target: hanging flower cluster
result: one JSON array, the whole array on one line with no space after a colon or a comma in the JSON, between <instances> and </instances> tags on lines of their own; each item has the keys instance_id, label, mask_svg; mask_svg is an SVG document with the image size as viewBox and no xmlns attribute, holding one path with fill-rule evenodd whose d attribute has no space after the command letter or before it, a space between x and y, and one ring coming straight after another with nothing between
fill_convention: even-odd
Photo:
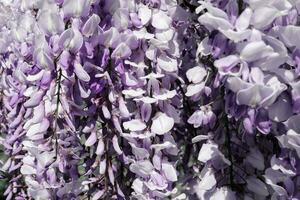
<instances>
[{"instance_id":1,"label":"hanging flower cluster","mask_svg":"<svg viewBox=\"0 0 300 200\"><path fill-rule=\"evenodd\" d=\"M299 81L299 62L298 57L299 47L297 37L299 33L298 21L299 1L256 1L252 0L242 1L228 0L230 1L201 1L195 11L198 15L198 25L205 29L206 34L198 46L198 57L203 60L207 69L216 71L211 90L221 90L217 95L216 100L221 94L221 100L224 106L220 108L217 102L213 104L219 112L217 128L221 131L218 136L213 131L213 139L202 145L198 159L204 163L207 168L202 169L198 186L200 199L208 199L212 196L222 194L228 199L240 198L251 199L296 199L300 198L299 182L300 158L299 150L300 134L297 122L300 118L298 105ZM211 118L211 114L204 115L205 111L201 106L200 111L196 111L189 120L195 127L205 125L206 118ZM216 161L222 160L227 166L221 168L215 165ZM219 153L223 148L227 149L226 157ZM230 189L218 188L219 184L225 185ZM218 173L221 169L222 177L220 182ZM228 173L228 178L224 180L224 171ZM212 160L212 164L207 162Z\"/></svg>"},{"instance_id":2,"label":"hanging flower cluster","mask_svg":"<svg viewBox=\"0 0 300 200\"><path fill-rule=\"evenodd\" d=\"M207 200L229 199L300 199L300 107L300 46L298 38L300 32L298 15L300 2L293 0L206 0L197 1L178 0L3 0L0 4L0 111L1 134L0 143L8 158L0 167L0 177L8 182L4 194L8 200L36 199L40 200L57 199L154 199L200 199Z\"/></svg>"}]
</instances>

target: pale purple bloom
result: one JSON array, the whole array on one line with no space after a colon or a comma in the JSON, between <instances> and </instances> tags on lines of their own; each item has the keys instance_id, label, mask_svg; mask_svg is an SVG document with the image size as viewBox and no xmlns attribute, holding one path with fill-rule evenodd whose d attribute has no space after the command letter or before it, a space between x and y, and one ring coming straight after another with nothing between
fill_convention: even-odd
<instances>
[{"instance_id":1,"label":"pale purple bloom","mask_svg":"<svg viewBox=\"0 0 300 200\"><path fill-rule=\"evenodd\" d=\"M7 158L0 162L1 179L7 180L5 193L6 199L139 199L143 200L166 199L182 200L187 199L229 200L242 199L299 199L300 145L300 91L299 76L300 72L299 35L299 3L295 1L273 0L186 0L182 1L168 0L77 0L31 1L3 0L0 4L0 114L1 134L0 143Z\"/></svg>"}]
</instances>

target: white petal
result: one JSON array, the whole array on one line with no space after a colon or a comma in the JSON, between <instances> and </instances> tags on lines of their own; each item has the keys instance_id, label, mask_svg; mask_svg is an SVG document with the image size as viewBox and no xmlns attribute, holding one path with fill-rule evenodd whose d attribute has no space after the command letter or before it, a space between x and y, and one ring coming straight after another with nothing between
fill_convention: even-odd
<instances>
[{"instance_id":1,"label":"white petal","mask_svg":"<svg viewBox=\"0 0 300 200\"><path fill-rule=\"evenodd\" d=\"M66 18L67 17L76 17L87 16L90 6L90 1L88 0L65 0L62 7L63 12Z\"/></svg>"},{"instance_id":2,"label":"white petal","mask_svg":"<svg viewBox=\"0 0 300 200\"><path fill-rule=\"evenodd\" d=\"M210 54L212 51L212 47L209 43L209 37L205 37L198 45L196 54L198 55L202 55L206 56Z\"/></svg>"},{"instance_id":3,"label":"white petal","mask_svg":"<svg viewBox=\"0 0 300 200\"><path fill-rule=\"evenodd\" d=\"M250 37L252 32L251 31L251 30L236 31L230 30L232 29L225 30L219 29L220 31L221 32L229 39L237 43L238 42L242 41L249 38Z\"/></svg>"},{"instance_id":4,"label":"white petal","mask_svg":"<svg viewBox=\"0 0 300 200\"><path fill-rule=\"evenodd\" d=\"M197 11L201 11L203 9L207 9L208 13L209 13L216 17L222 18L226 20L228 20L228 17L226 12L221 9L218 8L212 5L211 3L203 1L199 1L199 3L202 5L197 8Z\"/></svg>"},{"instance_id":5,"label":"white petal","mask_svg":"<svg viewBox=\"0 0 300 200\"><path fill-rule=\"evenodd\" d=\"M53 60L50 55L45 52L41 47L40 49L39 49L35 51L36 61L37 67L44 69L54 69L54 64Z\"/></svg>"},{"instance_id":6,"label":"white petal","mask_svg":"<svg viewBox=\"0 0 300 200\"><path fill-rule=\"evenodd\" d=\"M119 45L118 41L120 38L120 34L118 30L114 27L111 27L110 29L104 32L103 33L99 39L100 39L100 44L102 44L108 48L108 47L112 47L115 48L118 43Z\"/></svg>"},{"instance_id":7,"label":"white petal","mask_svg":"<svg viewBox=\"0 0 300 200\"><path fill-rule=\"evenodd\" d=\"M170 41L173 37L174 35L174 31L173 29L169 29L167 30L157 30L155 34L155 37L159 40L166 42Z\"/></svg>"},{"instance_id":8,"label":"white petal","mask_svg":"<svg viewBox=\"0 0 300 200\"><path fill-rule=\"evenodd\" d=\"M219 59L214 62L215 67L219 69L218 70L223 72L223 74L225 70L225 73L228 67L229 69L229 67L237 65L240 61L239 57L235 55L230 55Z\"/></svg>"},{"instance_id":9,"label":"white petal","mask_svg":"<svg viewBox=\"0 0 300 200\"><path fill-rule=\"evenodd\" d=\"M202 162L206 162L212 159L212 157L213 159L215 154L216 156L217 145L213 144L205 144L207 143L203 144L198 155L198 160Z\"/></svg>"},{"instance_id":10,"label":"white petal","mask_svg":"<svg viewBox=\"0 0 300 200\"><path fill-rule=\"evenodd\" d=\"M90 77L88 73L84 70L83 66L78 62L75 62L74 67L74 71L78 78L83 81L87 82L90 81Z\"/></svg>"},{"instance_id":11,"label":"white petal","mask_svg":"<svg viewBox=\"0 0 300 200\"><path fill-rule=\"evenodd\" d=\"M294 130L290 129L289 131L288 129L287 135L276 136L282 146L286 148L293 149L297 152L298 156L300 156L300 135L296 132ZM273 169L275 169L273 164L272 164L271 164ZM282 167L278 167L279 170ZM271 162L272 163L272 159Z\"/></svg>"},{"instance_id":12,"label":"white petal","mask_svg":"<svg viewBox=\"0 0 300 200\"><path fill-rule=\"evenodd\" d=\"M154 73L152 72L147 75L143 77L141 77L142 80L147 79L157 79L161 78L165 76L164 74Z\"/></svg>"},{"instance_id":13,"label":"white petal","mask_svg":"<svg viewBox=\"0 0 300 200\"><path fill-rule=\"evenodd\" d=\"M169 16L166 15L166 13L160 10L157 10L159 11L153 13L152 18L152 26L158 29L168 29L170 27L172 20Z\"/></svg>"},{"instance_id":14,"label":"white petal","mask_svg":"<svg viewBox=\"0 0 300 200\"><path fill-rule=\"evenodd\" d=\"M133 143L128 143L131 145L133 154L135 155L137 159L142 160L146 158L148 159L150 155L148 151L149 150L147 150L143 148L137 147L137 145Z\"/></svg>"},{"instance_id":15,"label":"white petal","mask_svg":"<svg viewBox=\"0 0 300 200\"><path fill-rule=\"evenodd\" d=\"M77 84L78 82L79 92L81 97L84 98L88 98L90 96L91 92L91 90L89 89L84 88L84 86L82 85L80 80L78 78Z\"/></svg>"},{"instance_id":16,"label":"white petal","mask_svg":"<svg viewBox=\"0 0 300 200\"><path fill-rule=\"evenodd\" d=\"M127 9L124 9L120 8L115 11L112 17L113 24L115 28L116 27L119 30L123 30L127 29L127 28L129 24L129 14Z\"/></svg>"},{"instance_id":17,"label":"white petal","mask_svg":"<svg viewBox=\"0 0 300 200\"><path fill-rule=\"evenodd\" d=\"M35 124L30 126L26 134L26 136L30 138L31 137L37 134L45 132L48 128L50 124L48 120L49 119L44 118L42 121L42 122Z\"/></svg>"},{"instance_id":18,"label":"white petal","mask_svg":"<svg viewBox=\"0 0 300 200\"><path fill-rule=\"evenodd\" d=\"M53 162L55 155L56 154L52 151L53 152L48 152L46 151L40 154L36 155L38 162L42 165L40 166L44 167Z\"/></svg>"},{"instance_id":19,"label":"white petal","mask_svg":"<svg viewBox=\"0 0 300 200\"><path fill-rule=\"evenodd\" d=\"M276 17L280 16L280 12L275 8L274 7L270 7L264 6L266 7L260 7L254 10L253 16L252 16L251 20L251 24L254 25L255 28L259 29L264 28L273 22Z\"/></svg>"},{"instance_id":20,"label":"white petal","mask_svg":"<svg viewBox=\"0 0 300 200\"><path fill-rule=\"evenodd\" d=\"M141 5L141 7L139 9L138 15L141 20L142 24L143 25L147 24L150 21L152 12L150 8L147 6Z\"/></svg>"},{"instance_id":21,"label":"white petal","mask_svg":"<svg viewBox=\"0 0 300 200\"><path fill-rule=\"evenodd\" d=\"M151 128L151 132L155 133L159 135L162 135L168 132L173 128L174 124L174 119L170 117L169 117L164 113L159 112L153 119L152 125Z\"/></svg>"},{"instance_id":22,"label":"white petal","mask_svg":"<svg viewBox=\"0 0 300 200\"><path fill-rule=\"evenodd\" d=\"M251 42L246 45L245 46L241 51L240 54L240 58L245 61L250 62L257 60L258 60L269 55L273 52L273 49L268 45L267 45L262 41L257 41L255 42Z\"/></svg>"},{"instance_id":23,"label":"white petal","mask_svg":"<svg viewBox=\"0 0 300 200\"><path fill-rule=\"evenodd\" d=\"M59 39L59 46L63 48L69 49L71 52L75 53L79 51L83 44L83 38L80 32L75 28L70 28L66 30L65 30L61 35Z\"/></svg>"},{"instance_id":24,"label":"white petal","mask_svg":"<svg viewBox=\"0 0 300 200\"><path fill-rule=\"evenodd\" d=\"M145 40L152 39L154 36L154 34L148 33L146 29L144 28L142 28L138 30L134 30L133 33L137 38L138 39L147 39Z\"/></svg>"},{"instance_id":25,"label":"white petal","mask_svg":"<svg viewBox=\"0 0 300 200\"><path fill-rule=\"evenodd\" d=\"M41 70L41 71L33 75L27 75L27 78L26 76L27 81L28 81L32 82L41 80L45 71L46 70Z\"/></svg>"},{"instance_id":26,"label":"white petal","mask_svg":"<svg viewBox=\"0 0 300 200\"><path fill-rule=\"evenodd\" d=\"M250 8L246 8L241 14L238 18L235 23L235 26L238 31L242 30L246 30L248 27L250 23L251 18L253 13L251 9Z\"/></svg>"},{"instance_id":27,"label":"white petal","mask_svg":"<svg viewBox=\"0 0 300 200\"><path fill-rule=\"evenodd\" d=\"M190 82L194 83L198 83L202 81L203 81L203 80L207 74L207 73L204 67L199 66L195 66L197 67L194 67L190 69L186 72L186 75L189 81Z\"/></svg>"},{"instance_id":28,"label":"white petal","mask_svg":"<svg viewBox=\"0 0 300 200\"><path fill-rule=\"evenodd\" d=\"M103 190L100 190L95 193L92 198L92 200L97 200L101 199L101 198L105 192L104 188Z\"/></svg>"},{"instance_id":29,"label":"white petal","mask_svg":"<svg viewBox=\"0 0 300 200\"><path fill-rule=\"evenodd\" d=\"M120 147L118 142L118 138L117 135L114 135L113 139L112 139L114 150L118 153L116 154L121 155L123 153Z\"/></svg>"},{"instance_id":30,"label":"white petal","mask_svg":"<svg viewBox=\"0 0 300 200\"><path fill-rule=\"evenodd\" d=\"M90 135L86 141L85 143L86 144L84 145L89 147L94 145L97 141L97 136L95 131L92 131Z\"/></svg>"},{"instance_id":31,"label":"white petal","mask_svg":"<svg viewBox=\"0 0 300 200\"><path fill-rule=\"evenodd\" d=\"M206 191L211 189L215 186L217 182L215 177L212 171L210 170L205 173L205 174L201 179L201 180L197 186L197 189L200 190L204 190Z\"/></svg>"},{"instance_id":32,"label":"white petal","mask_svg":"<svg viewBox=\"0 0 300 200\"><path fill-rule=\"evenodd\" d=\"M275 1L273 0L247 0L247 2L252 9L258 9L256 8L261 7L269 5L273 3Z\"/></svg>"},{"instance_id":33,"label":"white petal","mask_svg":"<svg viewBox=\"0 0 300 200\"><path fill-rule=\"evenodd\" d=\"M205 84L203 81L202 83L196 84L192 84L188 85L187 89L186 96L190 97L194 95L198 94L202 92L205 86Z\"/></svg>"},{"instance_id":34,"label":"white petal","mask_svg":"<svg viewBox=\"0 0 300 200\"><path fill-rule=\"evenodd\" d=\"M233 27L230 22L223 18L218 17L214 16L211 14L207 12L199 17L198 20L200 23L209 28L214 30L218 30L219 28L223 30L233 29Z\"/></svg>"},{"instance_id":35,"label":"white petal","mask_svg":"<svg viewBox=\"0 0 300 200\"><path fill-rule=\"evenodd\" d=\"M254 107L260 105L261 105L262 101L263 100L267 97L271 95L273 92L273 90L271 88L261 85L256 84L246 89L240 90L237 94L237 103L240 105L246 105Z\"/></svg>"},{"instance_id":36,"label":"white petal","mask_svg":"<svg viewBox=\"0 0 300 200\"><path fill-rule=\"evenodd\" d=\"M161 144L154 144L150 146L151 149L155 149L156 151L160 151L164 149L173 148L177 146L168 141L167 141Z\"/></svg>"},{"instance_id":37,"label":"white petal","mask_svg":"<svg viewBox=\"0 0 300 200\"><path fill-rule=\"evenodd\" d=\"M133 100L138 101L142 101L144 103L148 104L152 104L157 102L157 99L150 97L146 96L148 97L136 98Z\"/></svg>"},{"instance_id":38,"label":"white petal","mask_svg":"<svg viewBox=\"0 0 300 200\"><path fill-rule=\"evenodd\" d=\"M141 181L141 180L137 178L137 179L134 180L131 187L133 188L135 192L140 193L142 194L143 192L144 181Z\"/></svg>"},{"instance_id":39,"label":"white petal","mask_svg":"<svg viewBox=\"0 0 300 200\"><path fill-rule=\"evenodd\" d=\"M194 143L209 139L210 137L207 135L197 135L199 136L194 136L196 137L192 138L192 143Z\"/></svg>"},{"instance_id":40,"label":"white petal","mask_svg":"<svg viewBox=\"0 0 300 200\"><path fill-rule=\"evenodd\" d=\"M295 26L289 25L287 26L281 27L280 25L279 30L279 36L282 42L283 41L287 46L292 47L296 46L294 47L300 48L300 42L298 38L300 34L300 28L299 26Z\"/></svg>"},{"instance_id":41,"label":"white petal","mask_svg":"<svg viewBox=\"0 0 300 200\"><path fill-rule=\"evenodd\" d=\"M168 180L172 182L174 182L178 180L177 177L176 168L175 170L174 165L168 162L164 162L166 161L162 162L162 171L167 179Z\"/></svg>"},{"instance_id":42,"label":"white petal","mask_svg":"<svg viewBox=\"0 0 300 200\"><path fill-rule=\"evenodd\" d=\"M148 175L152 172L154 168L152 164L149 160L141 160L143 161L138 161L130 165L130 167L129 167L132 172L144 177Z\"/></svg>"},{"instance_id":43,"label":"white petal","mask_svg":"<svg viewBox=\"0 0 300 200\"><path fill-rule=\"evenodd\" d=\"M126 97L127 98L133 98L142 96L145 92L145 91L139 88L135 90L133 89L123 90L122 92Z\"/></svg>"},{"instance_id":44,"label":"white petal","mask_svg":"<svg viewBox=\"0 0 300 200\"><path fill-rule=\"evenodd\" d=\"M32 86L28 87L24 92L23 95L27 97L29 97L38 91L38 87L34 86Z\"/></svg>"},{"instance_id":45,"label":"white petal","mask_svg":"<svg viewBox=\"0 0 300 200\"><path fill-rule=\"evenodd\" d=\"M171 91L167 91L161 94L154 94L153 97L158 100L164 100L171 99L177 94L176 91L177 90L173 90Z\"/></svg>"},{"instance_id":46,"label":"white petal","mask_svg":"<svg viewBox=\"0 0 300 200\"><path fill-rule=\"evenodd\" d=\"M238 77L229 77L227 80L227 85L229 89L236 93L237 92L240 90L245 89L251 86L251 84L247 82L246 82L240 78Z\"/></svg>"},{"instance_id":47,"label":"white petal","mask_svg":"<svg viewBox=\"0 0 300 200\"><path fill-rule=\"evenodd\" d=\"M128 45L124 43L120 43L112 53L111 57L114 58L120 59L118 58L124 59L128 58L132 53L132 52Z\"/></svg>"},{"instance_id":48,"label":"white petal","mask_svg":"<svg viewBox=\"0 0 300 200\"><path fill-rule=\"evenodd\" d=\"M103 138L99 138L99 139L96 151L95 153L100 156L103 155L103 154L105 150L105 145L103 141Z\"/></svg>"},{"instance_id":49,"label":"white petal","mask_svg":"<svg viewBox=\"0 0 300 200\"><path fill-rule=\"evenodd\" d=\"M217 188L217 191L213 193L213 194L209 200L236 200L236 196L235 196L234 192L233 192L229 189L227 187L223 187L221 188ZM245 198L244 200L246 200Z\"/></svg>"},{"instance_id":50,"label":"white petal","mask_svg":"<svg viewBox=\"0 0 300 200\"><path fill-rule=\"evenodd\" d=\"M147 126L146 125L142 120L138 119L134 119L123 123L123 127L128 130L133 131L140 131L144 130Z\"/></svg>"},{"instance_id":51,"label":"white petal","mask_svg":"<svg viewBox=\"0 0 300 200\"><path fill-rule=\"evenodd\" d=\"M28 165L23 165L20 170L23 175L29 175L36 174L36 168L33 167Z\"/></svg>"},{"instance_id":52,"label":"white petal","mask_svg":"<svg viewBox=\"0 0 300 200\"><path fill-rule=\"evenodd\" d=\"M268 108L269 118L274 121L277 122L282 122L287 120L291 117L293 113L292 108L291 101L288 97L284 96L279 96L278 100Z\"/></svg>"},{"instance_id":53,"label":"white petal","mask_svg":"<svg viewBox=\"0 0 300 200\"><path fill-rule=\"evenodd\" d=\"M64 29L64 24L63 20L58 13L54 12L52 12L49 10L45 10L39 15L38 20L38 24L44 32L47 35L51 35L61 33Z\"/></svg>"},{"instance_id":54,"label":"white petal","mask_svg":"<svg viewBox=\"0 0 300 200\"><path fill-rule=\"evenodd\" d=\"M88 37L92 36L97 29L98 25L100 22L101 21L99 16L95 14L93 14L86 22L83 27L82 30L83 35L87 37Z\"/></svg>"},{"instance_id":55,"label":"white petal","mask_svg":"<svg viewBox=\"0 0 300 200\"><path fill-rule=\"evenodd\" d=\"M157 63L159 67L167 72L173 72L177 71L178 65L177 60L173 58L171 58L165 54L163 54L159 56L157 60Z\"/></svg>"}]
</instances>

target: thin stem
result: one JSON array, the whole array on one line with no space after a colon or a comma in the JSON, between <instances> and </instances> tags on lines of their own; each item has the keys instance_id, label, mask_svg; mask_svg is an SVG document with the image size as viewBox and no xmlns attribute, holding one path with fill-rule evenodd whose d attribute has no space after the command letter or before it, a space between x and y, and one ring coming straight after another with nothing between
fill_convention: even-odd
<instances>
[{"instance_id":1,"label":"thin stem","mask_svg":"<svg viewBox=\"0 0 300 200\"><path fill-rule=\"evenodd\" d=\"M57 75L56 79L57 89L57 94L56 92L57 98L56 102L55 115L55 121L53 133L53 137L55 138L55 158L53 162L54 162L57 160L58 156L58 139L57 132L59 113L59 104L61 103L60 99L61 91L62 85L61 87L62 75L62 70L60 67L58 70L58 66L57 63L59 60L60 56L61 56L63 51L62 50L54 60L54 64Z\"/></svg>"},{"instance_id":2,"label":"thin stem","mask_svg":"<svg viewBox=\"0 0 300 200\"><path fill-rule=\"evenodd\" d=\"M188 166L188 163L190 158L191 152L193 145L191 141L191 137L189 137L188 140L184 153L183 159L183 163L185 163L187 164L183 166ZM185 95L185 93L179 81L176 82L178 86L180 91L181 91L183 98L183 104L184 106L187 110L188 115L191 116L192 114L191 106L187 99ZM197 134L197 133L195 129L192 125L187 122L186 121L187 127L190 133L188 136L193 136L194 138Z\"/></svg>"},{"instance_id":3,"label":"thin stem","mask_svg":"<svg viewBox=\"0 0 300 200\"><path fill-rule=\"evenodd\" d=\"M229 170L230 184L231 188L233 188L234 184L233 166L233 162L231 146L231 135L229 127L229 122L226 114L223 115L223 120L225 128L226 142L226 146L228 154L228 158L230 162ZM225 90L226 89L222 88L222 96L226 97L225 96ZM224 100L224 104L225 106L225 102Z\"/></svg>"},{"instance_id":4,"label":"thin stem","mask_svg":"<svg viewBox=\"0 0 300 200\"><path fill-rule=\"evenodd\" d=\"M241 14L243 10L243 0L238 0L238 4L239 14Z\"/></svg>"},{"instance_id":5,"label":"thin stem","mask_svg":"<svg viewBox=\"0 0 300 200\"><path fill-rule=\"evenodd\" d=\"M57 160L58 152L58 137L56 131L57 131L59 110L60 99L61 91L61 84L62 74L62 70L61 68L56 72L58 72L57 81L56 79L57 83L57 97L55 113L55 122L54 129L55 145L55 156Z\"/></svg>"},{"instance_id":6,"label":"thin stem","mask_svg":"<svg viewBox=\"0 0 300 200\"><path fill-rule=\"evenodd\" d=\"M231 132L229 125L229 121L226 113L224 113L222 117L222 121L225 129L225 146L227 150L228 158L230 162L229 171L229 178L230 183L229 183L232 189L234 186L234 174L233 163L233 159L231 145ZM225 108L226 101L225 99L226 93L224 85L221 89L221 95L223 98L223 105Z\"/></svg>"}]
</instances>

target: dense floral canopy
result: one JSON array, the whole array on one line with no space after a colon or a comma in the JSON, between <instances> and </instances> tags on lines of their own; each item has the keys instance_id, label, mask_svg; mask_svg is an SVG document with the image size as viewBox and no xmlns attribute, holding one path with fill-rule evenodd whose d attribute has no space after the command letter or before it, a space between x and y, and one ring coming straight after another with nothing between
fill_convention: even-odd
<instances>
[{"instance_id":1,"label":"dense floral canopy","mask_svg":"<svg viewBox=\"0 0 300 200\"><path fill-rule=\"evenodd\" d=\"M1 0L0 5L0 143L8 159L0 163L0 178L7 181L6 199L22 200L29 199L45 200L52 199L130 199L147 200L170 199L179 200L190 199L213 200L300 199L300 4L300 0L70 0Z\"/></svg>"}]
</instances>

